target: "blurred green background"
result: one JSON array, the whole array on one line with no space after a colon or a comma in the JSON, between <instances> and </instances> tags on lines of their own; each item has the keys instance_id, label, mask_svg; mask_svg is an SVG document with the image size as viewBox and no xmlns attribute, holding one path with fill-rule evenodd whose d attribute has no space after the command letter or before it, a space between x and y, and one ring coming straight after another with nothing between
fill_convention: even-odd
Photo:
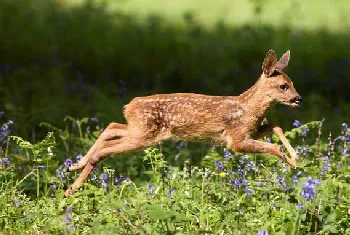
<instances>
[{"instance_id":1,"label":"blurred green background","mask_svg":"<svg viewBox=\"0 0 350 235\"><path fill-rule=\"evenodd\" d=\"M266 53L271 47L280 55L287 50L291 49L291 60L287 71L299 93L306 99L304 105L298 109L279 106L269 113L268 119L277 123L286 129L291 128L294 118L304 122L326 118L326 127L348 121L350 116L350 45L350 1L308 0L249 0L111 0L100 1L64 0L1 0L0 8L0 109L14 121L13 132L32 141L45 134L48 130L38 126L42 121L63 127L63 119L67 114L77 118L97 116L105 125L111 121L123 122L122 106L134 97L156 93L191 92L218 95L237 95L251 86L261 74L261 64Z\"/></svg>"}]
</instances>

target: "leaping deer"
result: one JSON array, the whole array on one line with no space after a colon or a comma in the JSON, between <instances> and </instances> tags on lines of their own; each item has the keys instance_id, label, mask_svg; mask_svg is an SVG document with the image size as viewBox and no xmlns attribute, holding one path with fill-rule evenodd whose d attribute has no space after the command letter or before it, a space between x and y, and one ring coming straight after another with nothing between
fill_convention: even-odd
<instances>
[{"instance_id":1,"label":"leaping deer","mask_svg":"<svg viewBox=\"0 0 350 235\"><path fill-rule=\"evenodd\" d=\"M255 84L246 91L238 96L211 96L187 93L165 94L158 94L150 96L134 98L124 109L124 114L128 124L110 123L87 153L76 165L72 165L68 170L72 171L84 168L82 172L76 180L65 192L65 197L73 194L81 185L98 162L111 155L138 149L143 149L156 144L160 141L171 138L193 141L207 141L219 145L225 145L235 151L249 153L268 153L277 156L286 161L292 168L296 168L296 152L290 144L279 126L271 124L261 124L266 114L275 103L280 103L297 108L303 99L297 92L287 74L283 72L290 59L290 51L285 52L278 62L274 51L269 49L263 62L262 69L262 74ZM276 134L288 151L291 157L286 156L276 144L267 143L255 140L272 133Z\"/></svg>"}]
</instances>

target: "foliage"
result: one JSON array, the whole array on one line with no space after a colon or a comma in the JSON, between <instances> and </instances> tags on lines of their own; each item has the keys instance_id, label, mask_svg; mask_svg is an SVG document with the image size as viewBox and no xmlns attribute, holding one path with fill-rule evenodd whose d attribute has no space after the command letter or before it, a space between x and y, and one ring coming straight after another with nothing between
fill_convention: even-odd
<instances>
[{"instance_id":1,"label":"foliage","mask_svg":"<svg viewBox=\"0 0 350 235\"><path fill-rule=\"evenodd\" d=\"M200 165L194 165L189 156L195 151L181 141L174 149L171 143L162 144L160 148L148 148L143 153L143 164L139 155L134 153L127 155L126 161L132 159L142 163L122 168L107 166L103 161L99 167L95 169L82 189L71 197L65 199L62 192L76 177L76 173L68 173L65 169L76 161L70 157L59 161L53 159L63 153L87 150L88 146L81 143L91 144L96 137L87 129L82 127L90 123L91 119L76 120L72 118L67 118L67 125L81 125L70 132L56 128L48 124L44 125L53 130L40 142L33 144L17 136L8 137L6 156L4 152L1 158L0 229L7 234L188 234L309 234L350 234L350 207L349 192L350 173L349 159L350 129L346 123L342 124L340 136L334 137L322 134L322 126L325 121L302 124L298 121L294 121L295 128L286 133L298 151L299 157L297 170L292 170L277 158L254 154L244 155L230 152L229 150L216 147L209 148ZM168 164L174 157L184 160ZM140 168L130 172L126 173L124 168ZM101 124L92 117L98 131ZM119 163L123 163L123 156L118 156ZM265 141L276 141L273 136ZM56 142L54 136L58 136L60 141Z\"/></svg>"}]
</instances>

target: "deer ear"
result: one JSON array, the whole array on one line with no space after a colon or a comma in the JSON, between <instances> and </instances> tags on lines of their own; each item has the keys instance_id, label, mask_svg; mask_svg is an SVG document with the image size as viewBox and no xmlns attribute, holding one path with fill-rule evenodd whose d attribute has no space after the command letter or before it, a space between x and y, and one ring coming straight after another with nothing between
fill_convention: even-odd
<instances>
[{"instance_id":1,"label":"deer ear","mask_svg":"<svg viewBox=\"0 0 350 235\"><path fill-rule=\"evenodd\" d=\"M285 52L277 63L275 68L281 71L283 71L288 65L290 57L290 51L288 50L289 51Z\"/></svg>"},{"instance_id":2,"label":"deer ear","mask_svg":"<svg viewBox=\"0 0 350 235\"><path fill-rule=\"evenodd\" d=\"M268 51L265 57L262 67L263 72L268 78L274 72L277 61L277 59L275 51L271 49L271 50Z\"/></svg>"}]
</instances>

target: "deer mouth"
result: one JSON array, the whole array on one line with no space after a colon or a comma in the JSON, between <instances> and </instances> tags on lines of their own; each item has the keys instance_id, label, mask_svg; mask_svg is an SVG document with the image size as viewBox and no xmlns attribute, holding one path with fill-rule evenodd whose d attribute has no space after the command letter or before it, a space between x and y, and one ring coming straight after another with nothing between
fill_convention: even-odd
<instances>
[{"instance_id":1,"label":"deer mouth","mask_svg":"<svg viewBox=\"0 0 350 235\"><path fill-rule=\"evenodd\" d=\"M303 98L301 96L298 96L294 97L294 98L290 100L291 105L294 107L298 107L301 105Z\"/></svg>"}]
</instances>

